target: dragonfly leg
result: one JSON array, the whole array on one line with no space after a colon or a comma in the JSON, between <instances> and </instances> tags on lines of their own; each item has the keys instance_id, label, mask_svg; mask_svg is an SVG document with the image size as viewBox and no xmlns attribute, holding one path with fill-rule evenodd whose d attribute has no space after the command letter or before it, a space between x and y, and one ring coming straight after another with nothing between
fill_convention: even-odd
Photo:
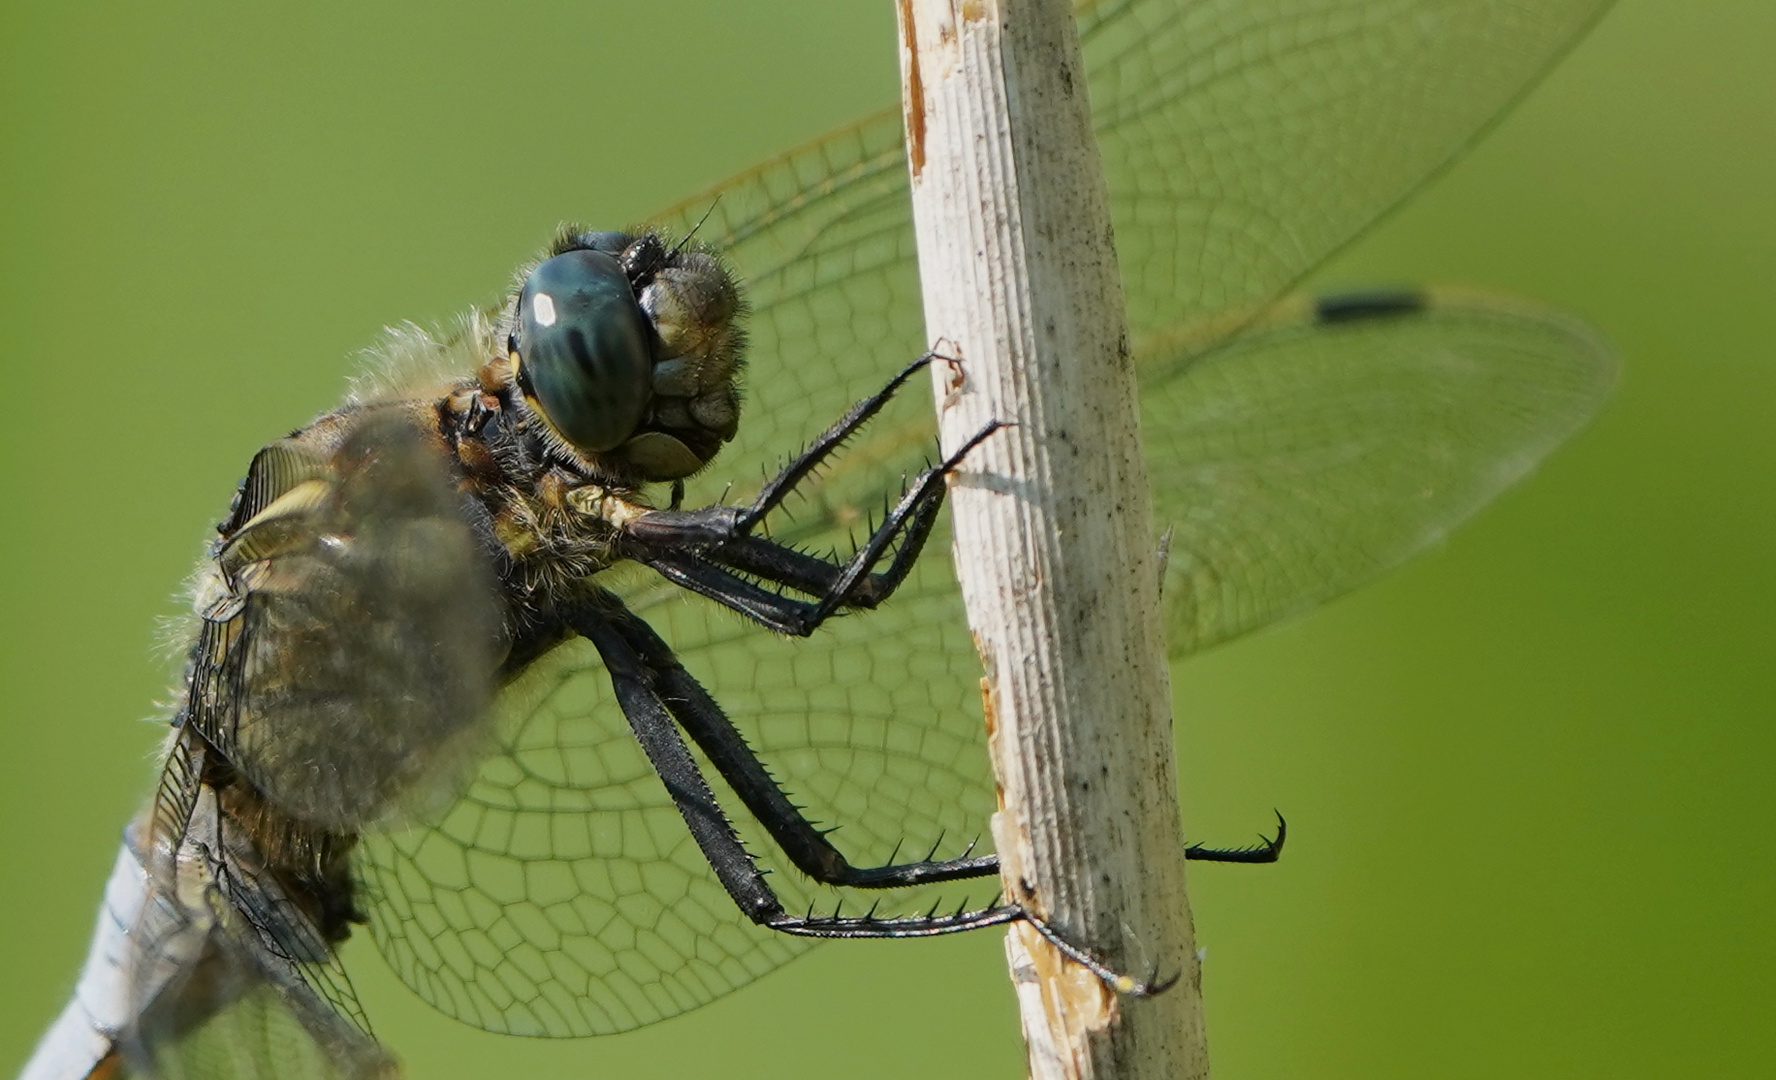
<instances>
[{"instance_id":1,"label":"dragonfly leg","mask_svg":"<svg viewBox=\"0 0 1776 1080\"><path fill-rule=\"evenodd\" d=\"M569 616L574 628L592 640L610 665L606 641L619 660L634 667L649 694L694 741L795 866L814 879L830 885L859 888L891 888L994 876L998 873L997 855L964 856L952 859L928 859L868 868L854 867L815 824L806 819L755 754L712 696L685 670L666 642L643 620L619 606L611 597L601 611Z\"/></svg>"},{"instance_id":2,"label":"dragonfly leg","mask_svg":"<svg viewBox=\"0 0 1776 1080\"><path fill-rule=\"evenodd\" d=\"M607 598L612 610L598 617L623 638L674 721L691 736L794 865L814 879L830 885L860 888L889 888L990 876L999 872L996 855L966 856L943 860L930 859L866 868L853 867L816 825L806 819L746 743L714 698L685 670L667 643L643 620L622 608L614 598ZM1277 835L1245 848L1211 848L1199 843L1185 848L1186 860L1224 863L1261 864L1277 862L1286 840L1286 821L1279 813ZM574 628L591 637L576 618ZM747 586L766 596L776 596L755 586Z\"/></svg>"},{"instance_id":3,"label":"dragonfly leg","mask_svg":"<svg viewBox=\"0 0 1776 1080\"><path fill-rule=\"evenodd\" d=\"M689 512L656 511L643 514L625 527L624 554L653 568L680 585L711 598L779 632L805 637L840 608L872 608L891 595L910 571L936 519L945 493L944 480L971 450L1004 425L992 421L940 464L922 472L862 547L845 563L832 562L764 539L738 533L739 512L725 507ZM745 574L815 597L813 601L798 600L756 585ZM887 570L873 570L893 549Z\"/></svg>"},{"instance_id":4,"label":"dragonfly leg","mask_svg":"<svg viewBox=\"0 0 1776 1080\"><path fill-rule=\"evenodd\" d=\"M841 562L809 553L766 538L744 535L696 553L693 560L820 598L833 594L852 560ZM870 570L857 579L840 604L847 609L873 609L890 596L909 573L928 538L945 498L941 485L934 491L928 489L923 500L903 500L904 512L890 511L872 537L884 532L893 552L886 570ZM666 553L667 557L684 555L683 549Z\"/></svg>"},{"instance_id":5,"label":"dragonfly leg","mask_svg":"<svg viewBox=\"0 0 1776 1080\"><path fill-rule=\"evenodd\" d=\"M1161 978L1157 973L1142 981L1121 973L1088 950L1072 942L1056 928L1021 905L1004 903L985 908L938 914L936 908L922 916L881 918L870 914L860 916L822 915L785 916L764 924L790 935L830 939L864 939L932 937L1018 921L1027 923L1060 952L1089 971L1113 991L1135 997L1155 996L1174 986L1182 973Z\"/></svg>"},{"instance_id":6,"label":"dragonfly leg","mask_svg":"<svg viewBox=\"0 0 1776 1080\"><path fill-rule=\"evenodd\" d=\"M643 562L677 585L704 596L778 633L805 636L809 632L808 617L814 605L760 585L725 568L708 562L692 554L660 552L638 560Z\"/></svg>"},{"instance_id":7,"label":"dragonfly leg","mask_svg":"<svg viewBox=\"0 0 1776 1080\"><path fill-rule=\"evenodd\" d=\"M667 544L627 552L675 583L741 613L776 632L806 637L827 617L817 601L797 599L781 590L790 589L821 599L838 594L847 566L757 537L742 537L714 549L701 551L674 550ZM872 609L894 592L911 568L924 543L942 503L941 492L916 505L907 518L884 524L889 529L903 527L903 537L886 571L867 573L857 578L839 607Z\"/></svg>"},{"instance_id":8,"label":"dragonfly leg","mask_svg":"<svg viewBox=\"0 0 1776 1080\"><path fill-rule=\"evenodd\" d=\"M820 938L916 938L958 933L1021 920L1027 922L1068 957L1080 963L1116 991L1138 996L1162 992L1177 979L1139 981L1121 974L1019 904L996 902L988 906L939 914L936 908L923 915L886 917L788 913L756 865L721 808L674 724L675 710L668 708L655 672L635 647L637 620L607 594L597 611L581 609L570 617L575 628L594 643L607 667L619 702L645 752L665 784L701 851L736 905L755 923L790 935ZM915 882L940 879L920 876Z\"/></svg>"},{"instance_id":9,"label":"dragonfly leg","mask_svg":"<svg viewBox=\"0 0 1776 1080\"><path fill-rule=\"evenodd\" d=\"M1248 847L1227 849L1206 847L1201 844L1192 844L1185 849L1185 858L1189 860L1228 863L1263 864L1278 861L1286 839L1286 821L1279 812L1277 816L1278 827L1274 838L1260 836L1260 843Z\"/></svg>"},{"instance_id":10,"label":"dragonfly leg","mask_svg":"<svg viewBox=\"0 0 1776 1080\"><path fill-rule=\"evenodd\" d=\"M738 536L750 533L769 512L774 509L828 457L880 410L913 375L941 357L937 353L927 352L910 363L892 378L881 389L858 402L837 421L817 437L767 482L750 505L741 509L736 524Z\"/></svg>"},{"instance_id":11,"label":"dragonfly leg","mask_svg":"<svg viewBox=\"0 0 1776 1080\"><path fill-rule=\"evenodd\" d=\"M749 855L678 732L671 715L652 685L647 669L604 612L581 609L570 617L576 631L593 643L606 666L617 701L637 739L679 811L692 836L730 897L748 917L758 922L782 912L782 906ZM619 608L608 596L601 598Z\"/></svg>"},{"instance_id":12,"label":"dragonfly leg","mask_svg":"<svg viewBox=\"0 0 1776 1080\"><path fill-rule=\"evenodd\" d=\"M885 520L845 566L834 583L817 603L810 617L810 630L848 602L858 585L890 548L907 520L921 516L916 512L929 503L917 541L901 545L885 574L880 575L889 594L906 576L935 519L938 504L945 492L946 479L960 464L963 458L982 442L1006 425L998 421L991 421L937 466L924 471Z\"/></svg>"}]
</instances>

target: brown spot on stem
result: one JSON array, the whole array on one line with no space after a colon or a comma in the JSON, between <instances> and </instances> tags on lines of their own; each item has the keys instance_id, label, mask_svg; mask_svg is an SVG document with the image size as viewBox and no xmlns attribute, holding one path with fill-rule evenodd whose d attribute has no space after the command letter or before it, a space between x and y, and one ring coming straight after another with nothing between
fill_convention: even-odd
<instances>
[{"instance_id":1,"label":"brown spot on stem","mask_svg":"<svg viewBox=\"0 0 1776 1080\"><path fill-rule=\"evenodd\" d=\"M925 104L912 4L912 0L896 0L902 37L902 47L906 55L903 89L903 118L906 135L910 173L914 183L918 183L925 162L924 145L926 130Z\"/></svg>"}]
</instances>

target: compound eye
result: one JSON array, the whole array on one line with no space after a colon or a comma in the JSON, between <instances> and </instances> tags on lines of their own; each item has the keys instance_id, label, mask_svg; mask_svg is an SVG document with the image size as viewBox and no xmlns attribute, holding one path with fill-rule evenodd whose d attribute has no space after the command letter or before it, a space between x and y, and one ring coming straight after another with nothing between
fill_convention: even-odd
<instances>
[{"instance_id":1,"label":"compound eye","mask_svg":"<svg viewBox=\"0 0 1776 1080\"><path fill-rule=\"evenodd\" d=\"M602 251L576 250L546 260L529 275L521 292L518 384L530 404L539 410L552 428L576 448L593 454L612 450L629 438L642 421L649 401L652 362L647 321L616 258Z\"/></svg>"}]
</instances>

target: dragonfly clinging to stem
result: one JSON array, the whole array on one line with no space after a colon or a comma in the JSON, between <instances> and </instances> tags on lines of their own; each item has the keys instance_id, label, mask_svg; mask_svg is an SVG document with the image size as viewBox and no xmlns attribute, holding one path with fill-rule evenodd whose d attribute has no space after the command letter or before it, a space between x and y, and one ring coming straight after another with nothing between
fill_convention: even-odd
<instances>
[{"instance_id":1,"label":"dragonfly clinging to stem","mask_svg":"<svg viewBox=\"0 0 1776 1080\"><path fill-rule=\"evenodd\" d=\"M924 361L898 113L887 113L777 160L628 233L565 229L500 304L443 333L397 329L345 404L258 453L197 574L188 661L156 798L125 836L82 984L26 1075L79 1076L112 1063L169 1075L371 1075L393 1072L339 965L338 946L362 925L406 984L445 1013L489 1030L561 1037L626 1030L688 1010L775 968L818 936L923 936L1024 916L996 898L994 855L974 846L993 807L975 685L979 671L944 548L943 485L966 451L928 466L930 411L892 392ZM1228 1L1132 0L1079 6L1123 269L1158 520L1170 535L1164 595L1174 659L1332 598L1430 545L1531 468L1598 409L1614 374L1608 351L1576 321L1522 302L1440 289L1278 300L1287 287L1446 164L1586 30L1606 3L1333 2L1274 9ZM767 478L744 497L723 502L728 481L759 471Z\"/></svg>"}]
</instances>

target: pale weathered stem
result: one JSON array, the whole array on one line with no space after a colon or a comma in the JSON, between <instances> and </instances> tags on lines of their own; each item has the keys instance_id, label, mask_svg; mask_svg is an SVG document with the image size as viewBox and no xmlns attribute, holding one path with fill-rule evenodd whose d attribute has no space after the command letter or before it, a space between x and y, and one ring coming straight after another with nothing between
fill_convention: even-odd
<instances>
[{"instance_id":1,"label":"pale weathered stem","mask_svg":"<svg viewBox=\"0 0 1776 1080\"><path fill-rule=\"evenodd\" d=\"M1067 0L898 0L908 145L927 331L938 350L960 358L959 369L935 364L943 444L955 447L993 418L1016 422L969 455L952 496L957 564L970 619L985 665L986 714L1003 800L994 827L1008 896L1047 917L1066 937L1136 978L1182 976L1178 986L1154 998L1119 997L1021 925L1008 945L1035 1077L1193 1078L1207 1075L1198 970L1186 896L1165 653L1160 625L1147 480L1138 437L1138 409L1104 182L1091 127L1077 34Z\"/></svg>"}]
</instances>

